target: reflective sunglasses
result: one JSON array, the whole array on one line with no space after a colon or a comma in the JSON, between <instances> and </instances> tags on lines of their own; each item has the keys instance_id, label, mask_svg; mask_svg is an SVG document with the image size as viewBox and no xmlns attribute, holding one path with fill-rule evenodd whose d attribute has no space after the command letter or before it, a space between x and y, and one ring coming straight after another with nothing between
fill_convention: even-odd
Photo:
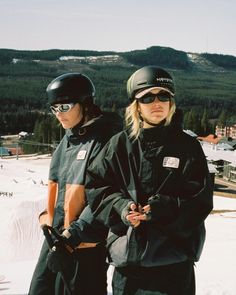
<instances>
[{"instance_id":1,"label":"reflective sunglasses","mask_svg":"<svg viewBox=\"0 0 236 295\"><path fill-rule=\"evenodd\" d=\"M60 104L56 106L50 106L50 108L53 114L56 114L57 112L61 113L65 113L71 110L75 104L73 103L68 103L66 104Z\"/></svg>"},{"instance_id":2,"label":"reflective sunglasses","mask_svg":"<svg viewBox=\"0 0 236 295\"><path fill-rule=\"evenodd\" d=\"M161 102L166 102L170 101L171 97L171 96L172 95L167 92L161 92L156 94L150 93L148 93L142 97L137 99L140 103L147 104L154 102L156 98Z\"/></svg>"}]
</instances>

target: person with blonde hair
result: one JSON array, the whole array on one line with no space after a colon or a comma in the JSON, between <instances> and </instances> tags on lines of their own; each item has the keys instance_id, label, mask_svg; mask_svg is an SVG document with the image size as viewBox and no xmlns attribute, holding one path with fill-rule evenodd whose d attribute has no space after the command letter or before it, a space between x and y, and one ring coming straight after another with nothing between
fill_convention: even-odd
<instances>
[{"instance_id":1,"label":"person with blonde hair","mask_svg":"<svg viewBox=\"0 0 236 295\"><path fill-rule=\"evenodd\" d=\"M133 73L127 83L127 91L130 102L125 114L127 129L112 137L88 168L85 184L88 202L95 217L109 228L107 243L109 263L115 267L112 281L113 295L162 295L191 295L195 294L194 262L199 260L203 248L205 237L205 230L204 221L212 209L213 205L213 192L206 160L199 142L194 138L182 131L182 113L176 109L174 80L171 75L165 70L157 66L145 66Z\"/></svg>"}]
</instances>

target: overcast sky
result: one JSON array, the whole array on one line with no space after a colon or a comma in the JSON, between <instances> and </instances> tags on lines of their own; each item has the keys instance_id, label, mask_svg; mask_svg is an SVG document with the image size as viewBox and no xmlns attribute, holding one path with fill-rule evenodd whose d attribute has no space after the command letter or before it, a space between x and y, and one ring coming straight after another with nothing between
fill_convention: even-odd
<instances>
[{"instance_id":1,"label":"overcast sky","mask_svg":"<svg viewBox=\"0 0 236 295\"><path fill-rule=\"evenodd\" d=\"M27 50L60 49L81 49L105 51L128 51L138 49L144 49L151 46L163 46L185 51L201 53L203 52L236 55L236 0L200 0L196 1L184 0L82 0L0 0L0 48L23 49Z\"/></svg>"}]
</instances>

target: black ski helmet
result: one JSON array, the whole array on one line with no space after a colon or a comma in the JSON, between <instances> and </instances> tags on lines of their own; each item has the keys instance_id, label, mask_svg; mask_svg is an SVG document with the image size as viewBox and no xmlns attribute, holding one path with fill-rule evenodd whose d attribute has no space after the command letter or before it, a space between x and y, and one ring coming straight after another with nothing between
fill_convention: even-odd
<instances>
[{"instance_id":1,"label":"black ski helmet","mask_svg":"<svg viewBox=\"0 0 236 295\"><path fill-rule=\"evenodd\" d=\"M50 105L61 103L70 103L74 102L90 104L94 103L95 99L95 88L92 82L86 75L79 73L68 73L59 76L50 82L46 90L48 98Z\"/></svg>"},{"instance_id":2,"label":"black ski helmet","mask_svg":"<svg viewBox=\"0 0 236 295\"><path fill-rule=\"evenodd\" d=\"M174 83L173 79L169 73L163 69L159 67L155 66L145 66L138 70L133 73L128 80L127 85L127 90L128 98L129 98L131 102L133 102L137 93L147 89L152 88L162 88L170 92L171 95L174 96L175 89L174 88ZM149 91L144 91L144 94L141 94L140 97L146 93Z\"/></svg>"}]
</instances>

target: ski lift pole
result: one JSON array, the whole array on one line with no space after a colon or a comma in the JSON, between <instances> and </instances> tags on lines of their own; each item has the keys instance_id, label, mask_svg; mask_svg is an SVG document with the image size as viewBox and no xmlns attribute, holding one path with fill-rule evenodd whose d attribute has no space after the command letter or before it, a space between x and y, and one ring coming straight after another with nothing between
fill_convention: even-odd
<instances>
[{"instance_id":1,"label":"ski lift pole","mask_svg":"<svg viewBox=\"0 0 236 295\"><path fill-rule=\"evenodd\" d=\"M19 149L18 151L19 147L19 144L17 139L16 148L16 158L18 161L19 155Z\"/></svg>"}]
</instances>

